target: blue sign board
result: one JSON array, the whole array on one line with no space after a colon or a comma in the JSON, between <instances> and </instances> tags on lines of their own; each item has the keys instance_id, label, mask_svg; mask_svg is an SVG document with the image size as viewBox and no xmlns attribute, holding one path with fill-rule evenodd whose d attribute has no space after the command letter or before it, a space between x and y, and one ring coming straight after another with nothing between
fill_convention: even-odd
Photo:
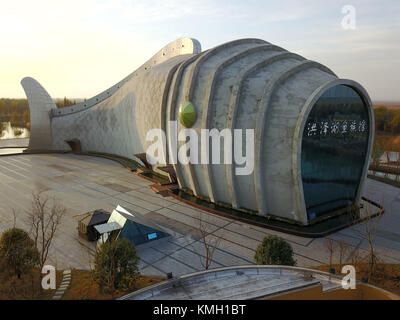
<instances>
[{"instance_id":1,"label":"blue sign board","mask_svg":"<svg viewBox=\"0 0 400 320\"><path fill-rule=\"evenodd\" d=\"M157 238L157 233L152 233L147 235L149 241L150 240Z\"/></svg>"}]
</instances>

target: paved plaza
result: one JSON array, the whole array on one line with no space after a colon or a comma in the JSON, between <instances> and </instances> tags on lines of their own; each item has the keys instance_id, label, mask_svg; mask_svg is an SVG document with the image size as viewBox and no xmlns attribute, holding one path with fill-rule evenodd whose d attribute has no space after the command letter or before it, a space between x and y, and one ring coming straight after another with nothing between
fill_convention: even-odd
<instances>
[{"instance_id":1,"label":"paved plaza","mask_svg":"<svg viewBox=\"0 0 400 320\"><path fill-rule=\"evenodd\" d=\"M204 247L198 237L199 219L205 223L212 234L223 237L210 268L229 266L251 264L256 248L265 236L275 234L283 237L289 241L293 247L298 266L309 267L328 263L329 255L325 247L326 239L312 239L289 235L217 216L195 208L170 197L163 197L152 192L149 187L152 183L140 177L113 161L96 157L68 154L22 154L24 155L0 156L0 232L13 226L13 208L17 214L16 227L27 228L26 212L31 206L32 192L39 191L50 197L56 197L68 210L53 245L50 263L61 269L88 269L93 259L92 253L78 241L77 223L73 216L92 210L102 208L110 212L119 204L132 212L141 214L161 225L167 226L175 232L173 236L136 247L141 258L140 269L143 274L164 276L168 272L173 272L175 276L204 270L201 261L204 255ZM368 179L363 194L373 200L384 204L386 212L379 223L376 242L377 253L380 259L387 262L400 263L400 189L372 180ZM354 226L328 236L336 241L344 240L352 246L347 255L351 256L355 248L366 254L367 243L361 240Z\"/></svg>"}]
</instances>

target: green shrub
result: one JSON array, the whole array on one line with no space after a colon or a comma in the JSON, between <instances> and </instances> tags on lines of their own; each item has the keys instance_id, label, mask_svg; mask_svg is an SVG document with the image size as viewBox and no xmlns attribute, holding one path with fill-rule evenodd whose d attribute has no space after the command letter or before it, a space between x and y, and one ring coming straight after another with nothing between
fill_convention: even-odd
<instances>
[{"instance_id":1,"label":"green shrub","mask_svg":"<svg viewBox=\"0 0 400 320\"><path fill-rule=\"evenodd\" d=\"M264 238L262 242L258 247L255 254L254 259L257 264L268 265L286 265L293 266L297 263L293 258L293 250L290 244L285 240L277 236L269 236Z\"/></svg>"},{"instance_id":2,"label":"green shrub","mask_svg":"<svg viewBox=\"0 0 400 320\"><path fill-rule=\"evenodd\" d=\"M136 247L128 239L124 238L104 243L97 252L95 257L93 275L94 280L98 283L100 290L106 293L112 293L116 289L125 290L132 287L139 274L138 267L139 258L136 253Z\"/></svg>"},{"instance_id":3,"label":"green shrub","mask_svg":"<svg viewBox=\"0 0 400 320\"><path fill-rule=\"evenodd\" d=\"M29 237L28 233L21 229L16 228L12 228L3 233L0 239L0 260L5 270L13 272L20 278L23 273L30 271L33 267L38 265L39 259L39 253L35 245L33 240Z\"/></svg>"}]
</instances>

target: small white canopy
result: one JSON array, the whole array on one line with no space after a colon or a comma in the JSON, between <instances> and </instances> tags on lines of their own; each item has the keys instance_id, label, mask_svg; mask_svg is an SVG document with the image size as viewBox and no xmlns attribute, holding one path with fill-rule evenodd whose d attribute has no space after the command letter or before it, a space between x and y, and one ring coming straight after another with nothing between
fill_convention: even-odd
<instances>
[{"instance_id":1,"label":"small white canopy","mask_svg":"<svg viewBox=\"0 0 400 320\"><path fill-rule=\"evenodd\" d=\"M101 234L107 233L109 232L113 232L111 231L122 229L122 228L118 223L114 222L108 222L110 223L101 224L93 227Z\"/></svg>"},{"instance_id":2,"label":"small white canopy","mask_svg":"<svg viewBox=\"0 0 400 320\"><path fill-rule=\"evenodd\" d=\"M135 217L135 215L129 212L125 209L119 205L118 205L116 209L118 211L121 213L121 212L127 214L132 217Z\"/></svg>"}]
</instances>

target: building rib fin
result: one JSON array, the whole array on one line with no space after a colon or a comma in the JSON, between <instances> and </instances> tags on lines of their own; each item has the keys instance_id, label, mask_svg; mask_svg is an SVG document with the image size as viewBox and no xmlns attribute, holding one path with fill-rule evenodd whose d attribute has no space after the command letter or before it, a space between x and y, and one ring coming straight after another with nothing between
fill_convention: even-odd
<instances>
[{"instance_id":1,"label":"building rib fin","mask_svg":"<svg viewBox=\"0 0 400 320\"><path fill-rule=\"evenodd\" d=\"M50 111L57 108L54 102L46 90L42 87L38 81L30 77L26 77L21 80L21 84L26 94L28 100L30 112L30 131L29 150L50 150L52 146L51 121L50 116Z\"/></svg>"}]
</instances>

